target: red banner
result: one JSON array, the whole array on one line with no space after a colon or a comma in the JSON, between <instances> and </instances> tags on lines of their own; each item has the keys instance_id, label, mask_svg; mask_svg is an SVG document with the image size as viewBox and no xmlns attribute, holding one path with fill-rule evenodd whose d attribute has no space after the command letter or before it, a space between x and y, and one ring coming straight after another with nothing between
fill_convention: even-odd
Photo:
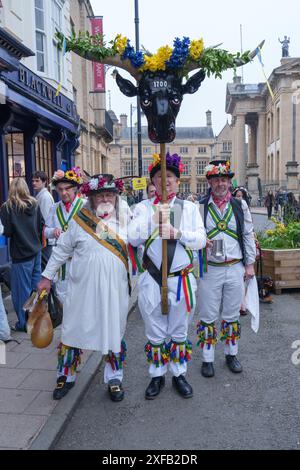
<instances>
[{"instance_id":1,"label":"red banner","mask_svg":"<svg viewBox=\"0 0 300 470\"><path fill-rule=\"evenodd\" d=\"M94 62L93 64L94 84L94 91L97 92L105 92L105 65L103 64L98 63ZM101 34L102 36L103 32L103 18L101 17L93 17L95 18L91 18L91 21L92 35Z\"/></svg>"}]
</instances>

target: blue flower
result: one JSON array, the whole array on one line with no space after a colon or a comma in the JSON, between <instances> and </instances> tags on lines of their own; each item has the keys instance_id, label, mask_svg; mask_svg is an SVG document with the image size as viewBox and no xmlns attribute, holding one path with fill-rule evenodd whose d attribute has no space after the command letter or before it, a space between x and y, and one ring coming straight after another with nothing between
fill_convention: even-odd
<instances>
[{"instance_id":1,"label":"blue flower","mask_svg":"<svg viewBox=\"0 0 300 470\"><path fill-rule=\"evenodd\" d=\"M190 39L187 37L183 37L182 41L178 37L174 39L173 46L173 51L169 61L166 62L166 66L169 68L178 68L183 67L187 59L189 52Z\"/></svg>"},{"instance_id":2,"label":"blue flower","mask_svg":"<svg viewBox=\"0 0 300 470\"><path fill-rule=\"evenodd\" d=\"M135 51L134 47L130 45L130 40L127 40L127 45L121 58L122 60L129 59L132 65L136 68L137 68L141 67L144 63L144 56L143 52L140 51L136 52Z\"/></svg>"}]
</instances>

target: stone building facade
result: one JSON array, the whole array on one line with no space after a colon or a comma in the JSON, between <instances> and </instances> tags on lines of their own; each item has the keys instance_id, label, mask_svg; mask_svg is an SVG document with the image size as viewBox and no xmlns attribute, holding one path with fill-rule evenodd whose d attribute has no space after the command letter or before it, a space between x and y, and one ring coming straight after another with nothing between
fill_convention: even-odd
<instances>
[{"instance_id":1,"label":"stone building facade","mask_svg":"<svg viewBox=\"0 0 300 470\"><path fill-rule=\"evenodd\" d=\"M281 60L281 65L274 70L269 78L269 82L274 94L274 101L271 96L266 83L252 84L243 84L240 77L235 77L233 83L228 84L226 98L226 112L232 115L232 128L233 132L232 147L232 165L236 173L238 184L246 184L255 198L262 195L269 189L276 190L280 188L293 192L299 197L299 173L298 168L300 161L300 58L292 58L288 57ZM248 133L248 152L245 144L245 137L246 125Z\"/></svg>"},{"instance_id":2,"label":"stone building facade","mask_svg":"<svg viewBox=\"0 0 300 470\"><path fill-rule=\"evenodd\" d=\"M113 123L106 109L106 92L94 92L94 81L93 66L92 62L83 59L72 52L72 58L73 92L74 98L80 118L80 142L76 152L76 164L92 175L94 174L107 172L108 166L108 144L113 140ZM94 15L93 9L89 0L70 0L70 10L71 26L75 31L77 35L79 31L88 31L92 33L90 20Z\"/></svg>"},{"instance_id":3,"label":"stone building facade","mask_svg":"<svg viewBox=\"0 0 300 470\"><path fill-rule=\"evenodd\" d=\"M199 194L205 193L207 189L207 183L203 173L205 167L212 158L215 138L212 126L211 113L209 110L206 114L206 126L200 127L176 127L176 139L171 143L166 145L166 150L173 154L174 153L181 155L185 168L181 178L181 182L179 191L186 194L191 192ZM119 121L111 110L109 111L114 121L114 140L110 145L109 171L121 178L132 175L138 176L137 128L128 126L127 118L126 114L121 115ZM148 176L148 168L152 161L152 153L159 153L159 144L154 144L149 140L147 126L142 126L142 150L143 176Z\"/></svg>"}]
</instances>

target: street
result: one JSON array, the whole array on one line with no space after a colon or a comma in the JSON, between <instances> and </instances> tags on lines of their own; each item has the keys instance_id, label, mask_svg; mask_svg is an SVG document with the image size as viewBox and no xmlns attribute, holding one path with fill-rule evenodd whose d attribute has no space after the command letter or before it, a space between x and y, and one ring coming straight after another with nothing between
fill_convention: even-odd
<instances>
[{"instance_id":1,"label":"street","mask_svg":"<svg viewBox=\"0 0 300 470\"><path fill-rule=\"evenodd\" d=\"M291 358L293 341L300 340L299 291L290 291L275 297L272 305L261 305L261 319L259 333L255 334L250 327L250 315L241 318L242 334L239 357L244 368L243 374L233 375L225 366L221 343L217 348L215 368L217 373L213 379L204 379L200 373L201 360L199 350L196 346L196 313L190 328L190 337L194 346L192 360L189 365L187 377L194 390L194 398L187 400L182 399L171 386L171 375L167 375L166 385L155 401L144 400L144 391L149 382L146 362L143 350L145 342L143 323L137 307L128 320L126 337L128 352L124 383L125 399L120 403L111 403L103 380L103 364L98 372L56 445L55 449L103 449L107 450L144 449L176 450L191 449L300 449L300 433L299 429L300 407L299 401L300 365L293 365ZM266 217L254 215L255 226L264 228L267 222Z\"/></svg>"}]
</instances>

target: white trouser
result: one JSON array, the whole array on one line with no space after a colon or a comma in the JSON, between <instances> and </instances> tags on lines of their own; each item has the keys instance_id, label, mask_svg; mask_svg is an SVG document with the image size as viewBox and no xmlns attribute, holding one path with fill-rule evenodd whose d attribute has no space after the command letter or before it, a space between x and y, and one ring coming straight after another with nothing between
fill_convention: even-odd
<instances>
[{"instance_id":1,"label":"white trouser","mask_svg":"<svg viewBox=\"0 0 300 470\"><path fill-rule=\"evenodd\" d=\"M220 318L229 323L238 321L240 316L240 308L243 301L245 288L244 287L244 277L245 269L242 262L234 265L218 267L208 265L208 272L204 273L204 277L200 279L197 293L199 314L200 320L208 324L215 322ZM214 353L215 347L211 346L209 350L206 344L202 350L202 358L204 362L214 362ZM238 344L233 345L230 341L228 345L224 343L224 354L236 355L238 351Z\"/></svg>"},{"instance_id":2,"label":"white trouser","mask_svg":"<svg viewBox=\"0 0 300 470\"><path fill-rule=\"evenodd\" d=\"M172 305L169 301L169 311L168 315L163 315L161 312L161 304L159 303L155 309L150 313L146 312L140 298L139 299L139 307L145 326L145 334L152 345L159 345L171 341L181 343L186 341L188 333L188 327L190 316L193 316L193 310L188 314L187 312L185 299L183 295L178 303ZM181 364L170 360L169 365L172 375L177 377L182 374L185 374L187 370L187 362ZM168 365L161 365L157 367L155 364L149 364L149 375L152 377L157 377L166 374Z\"/></svg>"},{"instance_id":3,"label":"white trouser","mask_svg":"<svg viewBox=\"0 0 300 470\"><path fill-rule=\"evenodd\" d=\"M121 382L122 382L123 378L123 369L115 370L112 368L110 363L108 361L105 365L104 372L104 383L108 383L110 380L117 379Z\"/></svg>"}]
</instances>

